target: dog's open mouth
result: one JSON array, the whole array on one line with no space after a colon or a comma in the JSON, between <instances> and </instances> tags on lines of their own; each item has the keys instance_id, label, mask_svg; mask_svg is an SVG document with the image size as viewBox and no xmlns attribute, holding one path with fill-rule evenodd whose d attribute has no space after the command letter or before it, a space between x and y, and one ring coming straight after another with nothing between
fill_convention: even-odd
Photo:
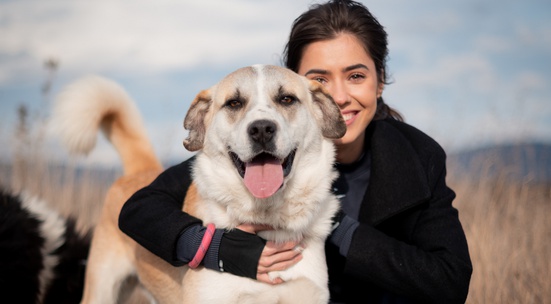
<instances>
[{"instance_id":1,"label":"dog's open mouth","mask_svg":"<svg viewBox=\"0 0 551 304\"><path fill-rule=\"evenodd\" d=\"M295 149L283 160L265 152L260 153L251 160L247 162L242 162L235 153L230 151L230 156L239 173L244 180L245 185L251 193L253 195L258 198L267 198L274 194L283 184L283 179L290 173L295 155L296 151Z\"/></svg>"}]
</instances>

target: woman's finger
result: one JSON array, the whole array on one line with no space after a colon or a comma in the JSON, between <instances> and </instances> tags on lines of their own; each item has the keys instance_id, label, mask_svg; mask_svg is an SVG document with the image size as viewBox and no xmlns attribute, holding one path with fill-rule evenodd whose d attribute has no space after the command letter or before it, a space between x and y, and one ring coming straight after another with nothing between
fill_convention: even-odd
<instances>
[{"instance_id":1,"label":"woman's finger","mask_svg":"<svg viewBox=\"0 0 551 304\"><path fill-rule=\"evenodd\" d=\"M263 265L261 261L259 261L258 270L257 270L259 274L262 274L274 271L281 271L285 270L299 262L303 258L302 254L298 253L296 254L290 255L283 258L283 254L277 256L282 257L275 262L269 262Z\"/></svg>"},{"instance_id":2,"label":"woman's finger","mask_svg":"<svg viewBox=\"0 0 551 304\"><path fill-rule=\"evenodd\" d=\"M300 253L303 249L299 242L294 242L276 243L272 241L268 241L262 253L262 256L269 256L282 252L293 250L299 253Z\"/></svg>"},{"instance_id":3,"label":"woman's finger","mask_svg":"<svg viewBox=\"0 0 551 304\"><path fill-rule=\"evenodd\" d=\"M292 241L281 243L276 243L272 241L267 241L259 259L257 273L257 280L263 282L271 284L279 284L283 282L283 279L278 278L273 281L268 277L268 272L275 271L281 271L285 270L299 262L302 258L302 254L303 246L297 241ZM274 229L271 226L254 224L241 224L235 228L237 228L245 232L254 234L260 231Z\"/></svg>"},{"instance_id":4,"label":"woman's finger","mask_svg":"<svg viewBox=\"0 0 551 304\"><path fill-rule=\"evenodd\" d=\"M266 245L260 257L258 265L258 272L263 273L271 271L279 271L284 270L290 267L295 264L302 259L302 253L303 247L297 242L290 242L278 244L270 241L266 243Z\"/></svg>"},{"instance_id":5,"label":"woman's finger","mask_svg":"<svg viewBox=\"0 0 551 304\"><path fill-rule=\"evenodd\" d=\"M257 274L257 279L258 281L273 285L275 285L283 283L284 281L280 278L279 277L274 279L272 281L267 273L262 273L264 274Z\"/></svg>"}]
</instances>

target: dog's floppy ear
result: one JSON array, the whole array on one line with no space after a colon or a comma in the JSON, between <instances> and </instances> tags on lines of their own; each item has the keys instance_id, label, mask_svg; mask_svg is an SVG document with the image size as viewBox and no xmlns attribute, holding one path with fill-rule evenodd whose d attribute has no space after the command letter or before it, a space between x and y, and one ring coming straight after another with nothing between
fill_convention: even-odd
<instances>
[{"instance_id":1,"label":"dog's floppy ear","mask_svg":"<svg viewBox=\"0 0 551 304\"><path fill-rule=\"evenodd\" d=\"M316 115L316 119L321 128L323 136L327 138L336 139L341 138L346 132L347 128L339 108L330 95L320 83L309 79L309 89L311 93L315 108L321 110Z\"/></svg>"},{"instance_id":2,"label":"dog's floppy ear","mask_svg":"<svg viewBox=\"0 0 551 304\"><path fill-rule=\"evenodd\" d=\"M184 140L183 144L186 149L193 152L202 149L206 131L206 126L205 121L206 115L209 111L212 100L210 90L203 90L196 96L189 109L184 120L184 128L189 131L188 137Z\"/></svg>"}]
</instances>

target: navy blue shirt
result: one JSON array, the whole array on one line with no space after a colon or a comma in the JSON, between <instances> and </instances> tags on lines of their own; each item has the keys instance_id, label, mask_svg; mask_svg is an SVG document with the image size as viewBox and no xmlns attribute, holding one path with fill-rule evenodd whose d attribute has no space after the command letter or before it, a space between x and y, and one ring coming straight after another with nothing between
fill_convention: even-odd
<instances>
[{"instance_id":1,"label":"navy blue shirt","mask_svg":"<svg viewBox=\"0 0 551 304\"><path fill-rule=\"evenodd\" d=\"M369 153L364 153L357 161L351 164L341 164L337 163L335 166L339 173L339 177L333 184L333 191L337 196L341 203L341 208L344 213L357 221L359 214L359 210L369 183L371 160Z\"/></svg>"}]
</instances>

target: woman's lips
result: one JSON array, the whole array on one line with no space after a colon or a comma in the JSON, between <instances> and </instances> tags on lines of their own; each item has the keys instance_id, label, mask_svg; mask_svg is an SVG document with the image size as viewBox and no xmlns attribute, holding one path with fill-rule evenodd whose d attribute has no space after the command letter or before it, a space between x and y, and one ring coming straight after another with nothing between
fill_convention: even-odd
<instances>
[{"instance_id":1,"label":"woman's lips","mask_svg":"<svg viewBox=\"0 0 551 304\"><path fill-rule=\"evenodd\" d=\"M347 126L351 124L352 124L356 117L358 113L359 112L348 112L346 113L342 113L342 116L345 121L345 122Z\"/></svg>"}]
</instances>

